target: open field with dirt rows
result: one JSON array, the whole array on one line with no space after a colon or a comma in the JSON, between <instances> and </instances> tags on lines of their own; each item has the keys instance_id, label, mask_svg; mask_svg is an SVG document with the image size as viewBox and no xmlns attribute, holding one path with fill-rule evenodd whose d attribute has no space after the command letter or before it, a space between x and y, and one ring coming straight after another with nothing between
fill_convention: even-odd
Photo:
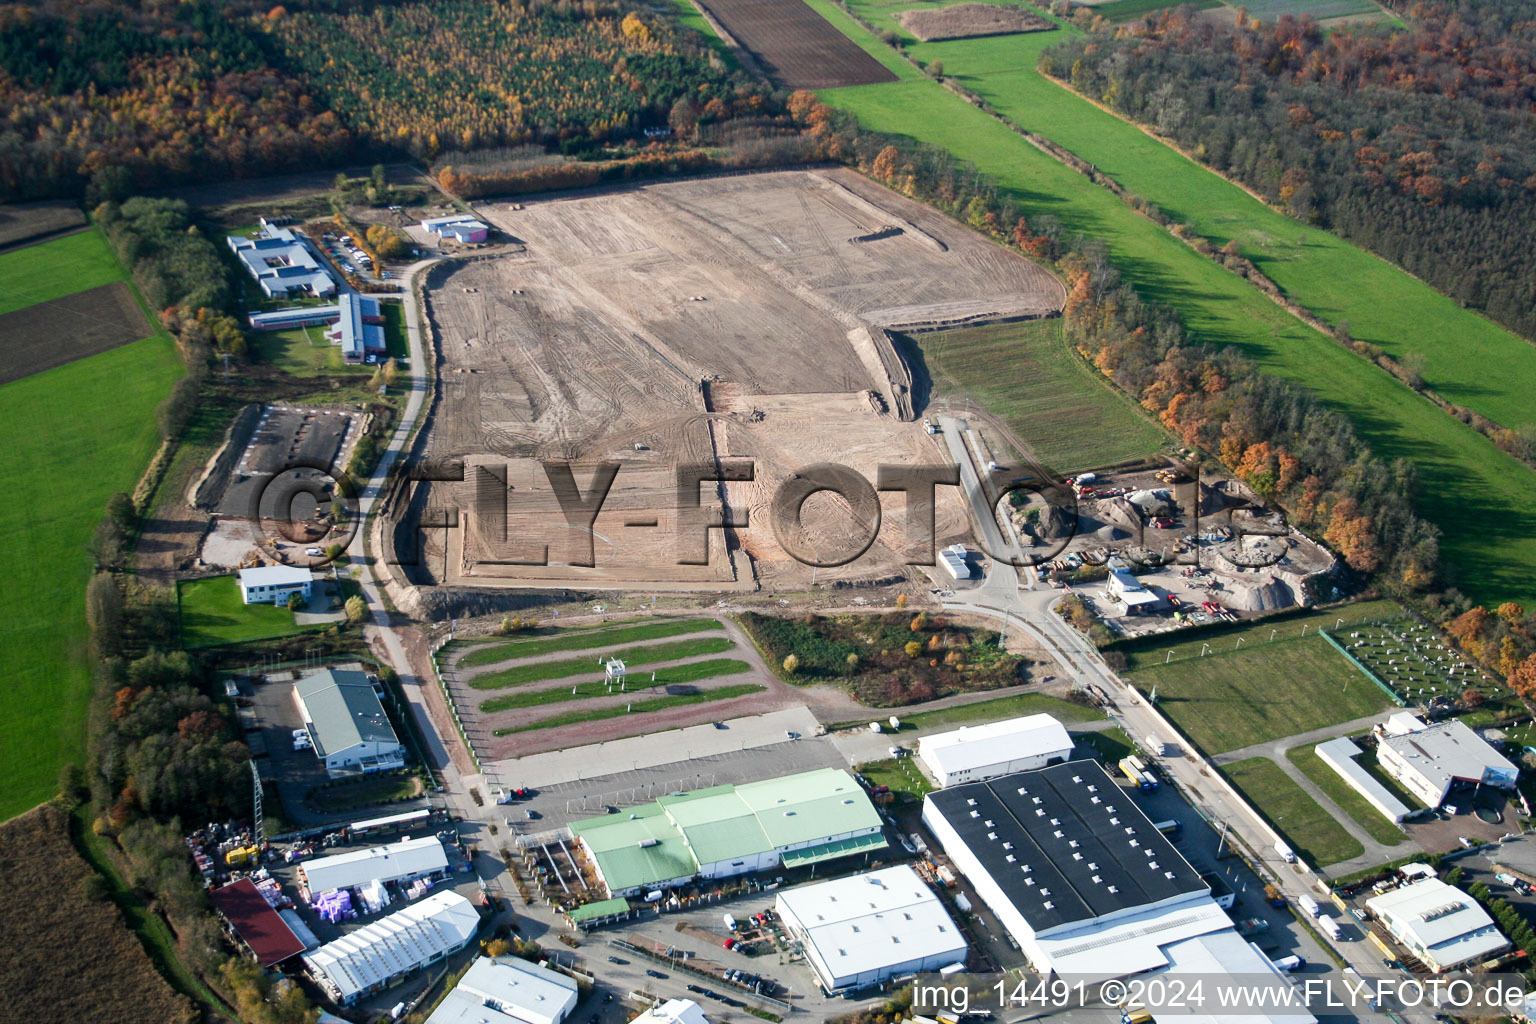
<instances>
[{"instance_id":1,"label":"open field with dirt rows","mask_svg":"<svg viewBox=\"0 0 1536 1024\"><path fill-rule=\"evenodd\" d=\"M433 501L471 511L425 560L453 584L618 586L726 590L785 580L809 582L813 570L790 557L768 511L779 484L816 462L840 462L874 482L879 464L924 464L943 455L915 418L910 372L887 333L1054 314L1066 296L1050 273L930 210L843 170L825 170L676 181L557 199L484 205L480 212L525 246L521 252L441 268L429 280L428 312L443 355L442 397L429 428L434 456L465 459L465 482L432 486ZM702 526L679 519L677 467L718 461L753 467L750 479L700 489L701 512L748 514L724 546L717 531L704 554ZM902 497L882 496L882 522L872 548L846 566L819 570L821 580L889 578L902 572L916 538L905 537ZM857 513L843 499L826 492L811 495L787 541L824 562L844 544ZM542 460L572 460L576 487L587 494L599 460L618 463L612 486L592 526L569 526ZM935 519L940 543L969 532L958 490L940 488Z\"/></svg>"}]
</instances>

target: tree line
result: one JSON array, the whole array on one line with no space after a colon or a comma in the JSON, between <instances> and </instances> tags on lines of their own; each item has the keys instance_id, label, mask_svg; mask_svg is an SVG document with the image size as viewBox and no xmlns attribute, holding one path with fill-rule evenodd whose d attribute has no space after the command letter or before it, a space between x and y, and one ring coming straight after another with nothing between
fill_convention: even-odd
<instances>
[{"instance_id":1,"label":"tree line","mask_svg":"<svg viewBox=\"0 0 1536 1024\"><path fill-rule=\"evenodd\" d=\"M1170 138L1214 169L1237 179L1295 217L1335 231L1527 336L1536 338L1536 254L1530 227L1536 223L1536 126L1529 113L1536 96L1536 3L1526 0L1496 4L1474 0L1427 0L1398 4L1412 26L1350 25L1324 31L1308 18L1219 25L1179 8L1129 26L1109 27L1063 42L1042 54L1041 69Z\"/></svg>"},{"instance_id":2,"label":"tree line","mask_svg":"<svg viewBox=\"0 0 1536 1024\"><path fill-rule=\"evenodd\" d=\"M140 0L105 6L70 0L0 6L0 101L7 113L0 125L0 200L78 195L107 186L119 196L144 187L258 176L387 155L431 159L442 149L624 138L661 124L681 97L700 104L766 91L766 87L724 64L698 37L654 10L608 0L467 0L343 3L315 0L257 10L241 0L192 0L170 5Z\"/></svg>"}]
</instances>

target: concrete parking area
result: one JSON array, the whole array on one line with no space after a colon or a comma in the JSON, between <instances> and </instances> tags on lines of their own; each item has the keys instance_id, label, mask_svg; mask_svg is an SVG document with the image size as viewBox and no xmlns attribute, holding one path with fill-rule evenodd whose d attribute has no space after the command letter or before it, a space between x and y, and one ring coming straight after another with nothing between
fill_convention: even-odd
<instances>
[{"instance_id":1,"label":"concrete parking area","mask_svg":"<svg viewBox=\"0 0 1536 1024\"><path fill-rule=\"evenodd\" d=\"M253 503L263 501L263 515L272 513L265 505L271 498L262 492L275 476L296 465L331 467L343 466L360 433L358 415L351 411L303 406L268 405L262 409L261 415L234 468L217 508L221 515L248 517L253 515ZM315 477L316 470L298 471L302 476Z\"/></svg>"}]
</instances>

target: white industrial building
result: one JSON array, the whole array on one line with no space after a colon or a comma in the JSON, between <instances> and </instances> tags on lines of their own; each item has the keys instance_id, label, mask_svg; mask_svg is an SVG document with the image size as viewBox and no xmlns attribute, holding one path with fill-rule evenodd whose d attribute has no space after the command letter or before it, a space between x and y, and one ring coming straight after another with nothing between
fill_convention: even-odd
<instances>
[{"instance_id":1,"label":"white industrial building","mask_svg":"<svg viewBox=\"0 0 1536 1024\"><path fill-rule=\"evenodd\" d=\"M710 1024L709 1020L697 1003L688 999L673 998L657 1005L642 1013L633 1020L630 1024Z\"/></svg>"},{"instance_id":2,"label":"white industrial building","mask_svg":"<svg viewBox=\"0 0 1536 1024\"><path fill-rule=\"evenodd\" d=\"M289 228L265 225L256 237L226 236L226 243L267 297L286 297L297 293L323 297L336 294L335 280L310 250L306 242Z\"/></svg>"},{"instance_id":3,"label":"white industrial building","mask_svg":"<svg viewBox=\"0 0 1536 1024\"><path fill-rule=\"evenodd\" d=\"M1163 599L1142 585L1136 577L1124 570L1114 570L1109 573L1107 590L1111 600L1124 606L1126 614L1142 614L1157 610L1163 605Z\"/></svg>"},{"instance_id":4,"label":"white industrial building","mask_svg":"<svg viewBox=\"0 0 1536 1024\"><path fill-rule=\"evenodd\" d=\"M308 973L334 1001L348 1006L361 997L385 989L413 971L440 961L468 945L475 937L480 924L480 914L466 897L445 889L302 956Z\"/></svg>"},{"instance_id":5,"label":"white industrial building","mask_svg":"<svg viewBox=\"0 0 1536 1024\"><path fill-rule=\"evenodd\" d=\"M1440 807L1456 784L1483 784L1513 790L1518 778L1518 768L1462 722L1454 720L1430 726L1409 713L1392 715L1379 731L1377 755L1378 763L1411 793L1430 807Z\"/></svg>"},{"instance_id":6,"label":"white industrial building","mask_svg":"<svg viewBox=\"0 0 1536 1024\"><path fill-rule=\"evenodd\" d=\"M433 835L387 845L351 851L303 862L299 865L299 876L310 893L316 894L336 889L360 888L375 882L405 882L421 878L442 878L448 874L448 858L441 841Z\"/></svg>"},{"instance_id":7,"label":"white industrial building","mask_svg":"<svg viewBox=\"0 0 1536 1024\"><path fill-rule=\"evenodd\" d=\"M448 992L425 1024L562 1024L578 1002L578 988L575 979L546 966L511 957L479 957L468 969L454 988Z\"/></svg>"},{"instance_id":8,"label":"white industrial building","mask_svg":"<svg viewBox=\"0 0 1536 1024\"><path fill-rule=\"evenodd\" d=\"M798 940L823 989L829 994L872 986L889 978L921 971L934 971L966 960L967 947L963 937L942 903L912 867L904 865L781 891L776 898L776 910L791 935Z\"/></svg>"},{"instance_id":9,"label":"white industrial building","mask_svg":"<svg viewBox=\"0 0 1536 1024\"><path fill-rule=\"evenodd\" d=\"M282 565L240 569L237 575L244 604L286 604L291 594L298 593L307 601L312 594L313 576L309 569Z\"/></svg>"},{"instance_id":10,"label":"white industrial building","mask_svg":"<svg viewBox=\"0 0 1536 1024\"><path fill-rule=\"evenodd\" d=\"M957 580L967 580L973 578L974 574L967 561L968 552L962 544L953 544L942 549L939 553L940 562L951 576Z\"/></svg>"},{"instance_id":11,"label":"white industrial building","mask_svg":"<svg viewBox=\"0 0 1536 1024\"><path fill-rule=\"evenodd\" d=\"M1499 930L1487 912L1467 893L1434 877L1424 877L1419 881L1367 900L1366 907L1400 943L1437 973L1487 959L1510 948L1511 944Z\"/></svg>"},{"instance_id":12,"label":"white industrial building","mask_svg":"<svg viewBox=\"0 0 1536 1024\"><path fill-rule=\"evenodd\" d=\"M461 214L423 220L420 224L422 230L439 237L451 237L461 242L477 243L486 241L489 229L487 225L471 216Z\"/></svg>"},{"instance_id":13,"label":"white industrial building","mask_svg":"<svg viewBox=\"0 0 1536 1024\"><path fill-rule=\"evenodd\" d=\"M295 683L293 691L295 703L311 739L312 748L332 777L361 773L366 774L401 768L405 765L405 749L398 739L371 681L364 672L353 670L325 670L302 678Z\"/></svg>"},{"instance_id":14,"label":"white industrial building","mask_svg":"<svg viewBox=\"0 0 1536 1024\"><path fill-rule=\"evenodd\" d=\"M338 313L334 327L326 336L341 347L344 361L351 364L362 363L370 355L376 357L385 353L387 348L383 327L382 311L378 299L350 293L341 294L337 307Z\"/></svg>"},{"instance_id":15,"label":"white industrial building","mask_svg":"<svg viewBox=\"0 0 1536 1024\"><path fill-rule=\"evenodd\" d=\"M1078 760L932 792L926 796L922 818L951 860L1025 953L1035 971L1088 982L1147 973L1214 975L1284 981L1275 966L1256 947L1241 938L1199 874L1095 760ZM1281 1021L1310 1024L1316 1020L1302 1009L1267 1012L1181 1015L1190 1024Z\"/></svg>"},{"instance_id":16,"label":"white industrial building","mask_svg":"<svg viewBox=\"0 0 1536 1024\"><path fill-rule=\"evenodd\" d=\"M1346 737L1338 737L1316 745L1315 751L1318 757L1344 779L1347 784L1383 815L1394 822L1401 822L1412 812L1372 775L1357 763L1356 759L1363 753L1353 740Z\"/></svg>"},{"instance_id":17,"label":"white industrial building","mask_svg":"<svg viewBox=\"0 0 1536 1024\"><path fill-rule=\"evenodd\" d=\"M1075 743L1060 722L1048 714L1036 714L978 726L963 726L956 730L922 738L918 742L918 756L927 767L940 787L979 781L1010 773L1041 768L1070 758Z\"/></svg>"}]
</instances>

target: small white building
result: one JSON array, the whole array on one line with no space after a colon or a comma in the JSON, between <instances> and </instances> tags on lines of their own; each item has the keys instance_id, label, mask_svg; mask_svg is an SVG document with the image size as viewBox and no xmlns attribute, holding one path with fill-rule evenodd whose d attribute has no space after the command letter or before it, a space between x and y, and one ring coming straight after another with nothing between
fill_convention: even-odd
<instances>
[{"instance_id":1,"label":"small white building","mask_svg":"<svg viewBox=\"0 0 1536 1024\"><path fill-rule=\"evenodd\" d=\"M973 578L974 574L967 561L967 550L962 544L953 544L942 549L939 553L940 563L955 580L965 580Z\"/></svg>"},{"instance_id":2,"label":"small white building","mask_svg":"<svg viewBox=\"0 0 1536 1024\"><path fill-rule=\"evenodd\" d=\"M436 963L468 945L476 936L481 921L479 913L467 899L450 889L432 894L418 902L303 955L307 972L335 1002L348 1006L360 998L389 987L417 969Z\"/></svg>"},{"instance_id":3,"label":"small white building","mask_svg":"<svg viewBox=\"0 0 1536 1024\"><path fill-rule=\"evenodd\" d=\"M470 215L459 214L424 220L420 224L421 229L440 238L451 237L461 242L472 243L484 242L488 236L489 227Z\"/></svg>"},{"instance_id":4,"label":"small white building","mask_svg":"<svg viewBox=\"0 0 1536 1024\"><path fill-rule=\"evenodd\" d=\"M1412 716L1398 713L1389 720L1378 739L1377 761L1389 774L1429 807L1438 807L1444 802L1453 786L1460 784L1485 784L1504 789L1514 789L1518 776L1518 768L1462 722L1454 720L1427 726ZM1419 724L1419 728L1411 730L1411 723Z\"/></svg>"},{"instance_id":5,"label":"small white building","mask_svg":"<svg viewBox=\"0 0 1536 1024\"><path fill-rule=\"evenodd\" d=\"M1163 605L1162 599L1145 587L1129 572L1121 570L1110 571L1107 589L1111 600L1124 606L1127 614L1143 614L1157 610Z\"/></svg>"},{"instance_id":6,"label":"small white building","mask_svg":"<svg viewBox=\"0 0 1536 1024\"><path fill-rule=\"evenodd\" d=\"M354 670L325 670L300 679L293 687L294 700L311 740L313 750L332 776L385 771L405 767L405 749L395 734L373 684L365 673Z\"/></svg>"},{"instance_id":7,"label":"small white building","mask_svg":"<svg viewBox=\"0 0 1536 1024\"><path fill-rule=\"evenodd\" d=\"M1001 775L1040 768L1070 758L1074 745L1072 738L1058 720L1043 713L977 726L963 726L956 730L922 738L918 742L918 756L941 787L986 780Z\"/></svg>"},{"instance_id":8,"label":"small white building","mask_svg":"<svg viewBox=\"0 0 1536 1024\"><path fill-rule=\"evenodd\" d=\"M291 594L298 593L307 601L312 593L313 579L311 571L306 568L277 565L242 569L237 573L244 604L286 604Z\"/></svg>"},{"instance_id":9,"label":"small white building","mask_svg":"<svg viewBox=\"0 0 1536 1024\"><path fill-rule=\"evenodd\" d=\"M578 988L575 979L546 966L511 957L479 957L468 969L454 988L449 990L425 1024L562 1024L578 1002Z\"/></svg>"},{"instance_id":10,"label":"small white building","mask_svg":"<svg viewBox=\"0 0 1536 1024\"><path fill-rule=\"evenodd\" d=\"M709 1020L697 1003L688 999L673 998L655 1006L644 1012L634 1019L630 1024L710 1024Z\"/></svg>"},{"instance_id":11,"label":"small white building","mask_svg":"<svg viewBox=\"0 0 1536 1024\"><path fill-rule=\"evenodd\" d=\"M912 867L905 865L780 891L775 908L788 931L798 940L823 989L829 994L875 985L891 977L963 963L968 952L964 938L939 899Z\"/></svg>"},{"instance_id":12,"label":"small white building","mask_svg":"<svg viewBox=\"0 0 1536 1024\"><path fill-rule=\"evenodd\" d=\"M299 875L312 895L337 889L352 889L366 886L374 882L406 882L421 878L441 878L448 873L448 859L442 843L433 835L387 845L351 851L303 862L299 865Z\"/></svg>"},{"instance_id":13,"label":"small white building","mask_svg":"<svg viewBox=\"0 0 1536 1024\"><path fill-rule=\"evenodd\" d=\"M1395 938L1436 973L1485 960L1510 948L1511 944L1497 928L1490 916L1470 895L1436 878L1427 878L1367 900L1365 905Z\"/></svg>"},{"instance_id":14,"label":"small white building","mask_svg":"<svg viewBox=\"0 0 1536 1024\"><path fill-rule=\"evenodd\" d=\"M1412 811L1400 801L1372 775L1355 761L1363 753L1351 738L1338 737L1318 744L1315 748L1317 756L1343 778L1345 782L1377 810L1394 823L1402 822Z\"/></svg>"}]
</instances>

